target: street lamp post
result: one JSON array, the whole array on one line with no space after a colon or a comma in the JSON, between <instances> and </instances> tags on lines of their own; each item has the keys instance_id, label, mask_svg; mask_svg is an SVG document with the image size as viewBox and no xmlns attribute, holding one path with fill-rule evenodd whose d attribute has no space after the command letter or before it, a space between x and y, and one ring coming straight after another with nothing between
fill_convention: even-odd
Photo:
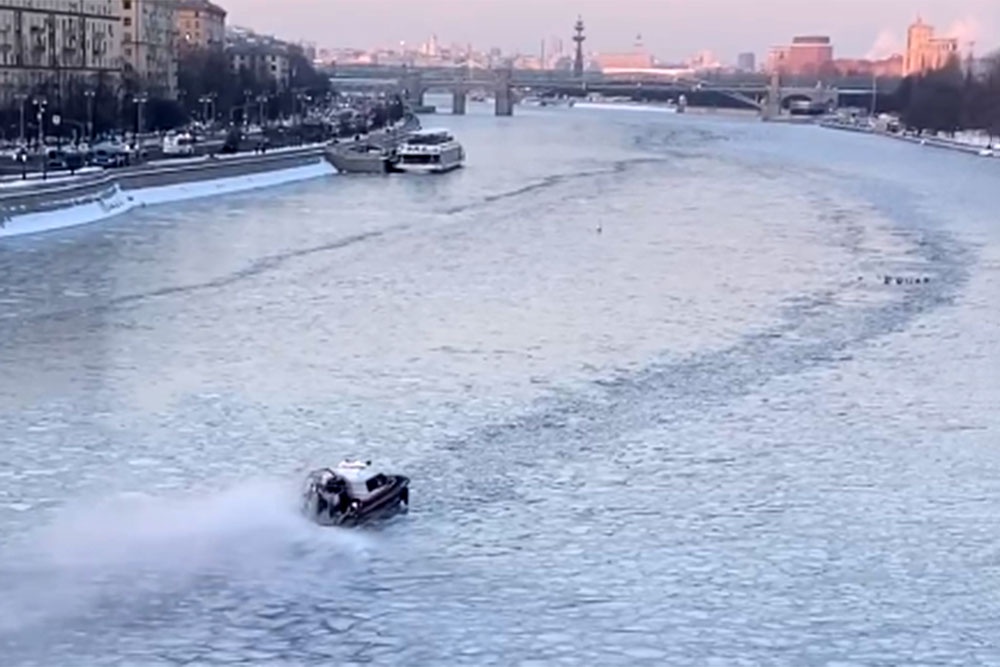
<instances>
[{"instance_id":1,"label":"street lamp post","mask_svg":"<svg viewBox=\"0 0 1000 667\"><path fill-rule=\"evenodd\" d=\"M249 126L250 107L252 100L253 91L249 89L245 89L243 92L244 95L242 111L242 123L245 128Z\"/></svg>"},{"instance_id":2,"label":"street lamp post","mask_svg":"<svg viewBox=\"0 0 1000 667\"><path fill-rule=\"evenodd\" d=\"M257 96L258 108L258 117L261 128L265 127L264 111L264 107L265 103L268 99L268 96L265 94L261 94Z\"/></svg>"},{"instance_id":3,"label":"street lamp post","mask_svg":"<svg viewBox=\"0 0 1000 667\"><path fill-rule=\"evenodd\" d=\"M44 114L47 104L47 100L43 97L36 97L34 101L37 108L36 111L36 119L38 126L38 144L40 149L44 144Z\"/></svg>"},{"instance_id":4,"label":"street lamp post","mask_svg":"<svg viewBox=\"0 0 1000 667\"><path fill-rule=\"evenodd\" d=\"M207 95L202 95L197 99L202 106L202 122L207 125L208 121L208 105L211 100L210 96L206 94Z\"/></svg>"},{"instance_id":5,"label":"street lamp post","mask_svg":"<svg viewBox=\"0 0 1000 667\"><path fill-rule=\"evenodd\" d=\"M302 125L305 120L308 108L307 104L313 99L305 93L299 93L296 97L299 102L299 124Z\"/></svg>"},{"instance_id":6,"label":"street lamp post","mask_svg":"<svg viewBox=\"0 0 1000 667\"><path fill-rule=\"evenodd\" d=\"M301 125L304 114L304 102L305 94L300 92L294 95L293 100L292 118L294 122L297 117L298 123Z\"/></svg>"},{"instance_id":7,"label":"street lamp post","mask_svg":"<svg viewBox=\"0 0 1000 667\"><path fill-rule=\"evenodd\" d=\"M94 90L84 90L84 95L87 99L88 111L87 132L88 140L88 144L92 144L94 135L94 122L93 118L94 114L94 103L96 94Z\"/></svg>"},{"instance_id":8,"label":"street lamp post","mask_svg":"<svg viewBox=\"0 0 1000 667\"><path fill-rule=\"evenodd\" d=\"M41 155L43 180L47 179L47 158L44 141L44 119L45 109L47 105L47 100L43 97L36 97L35 102L37 107L36 118L38 126L38 146L40 157Z\"/></svg>"},{"instance_id":9,"label":"street lamp post","mask_svg":"<svg viewBox=\"0 0 1000 667\"><path fill-rule=\"evenodd\" d=\"M19 93L14 96L19 101L20 113L20 143L23 147L26 141L25 132L25 103L29 96L23 93Z\"/></svg>"},{"instance_id":10,"label":"street lamp post","mask_svg":"<svg viewBox=\"0 0 1000 667\"><path fill-rule=\"evenodd\" d=\"M61 144L62 130L61 123L62 117L58 114L53 114L51 119L53 127L56 128L56 144L57 152L61 152Z\"/></svg>"},{"instance_id":11,"label":"street lamp post","mask_svg":"<svg viewBox=\"0 0 1000 667\"><path fill-rule=\"evenodd\" d=\"M135 142L138 150L139 144L139 134L142 130L143 122L143 115L142 117L143 106L148 99L148 95L145 93L140 93L140 94L133 96L133 102L136 106Z\"/></svg>"}]
</instances>

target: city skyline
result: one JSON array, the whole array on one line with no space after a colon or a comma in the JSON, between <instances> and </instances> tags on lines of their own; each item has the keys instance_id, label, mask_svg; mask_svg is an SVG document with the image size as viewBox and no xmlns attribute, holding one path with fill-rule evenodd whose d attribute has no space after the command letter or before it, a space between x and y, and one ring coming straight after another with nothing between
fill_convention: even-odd
<instances>
[{"instance_id":1,"label":"city skyline","mask_svg":"<svg viewBox=\"0 0 1000 667\"><path fill-rule=\"evenodd\" d=\"M878 58L903 51L907 25L919 14L943 35L958 37L963 50L974 40L978 54L1000 49L1000 4L994 0L880 0L875 4L862 0L829 0L821 7L795 0L765 0L755 3L731 0L702 0L694 6L684 0L617 0L613 3L603 0L424 0L417 4L392 0L367 0L364 4L342 0L284 0L278 13L272 0L226 0L231 21L326 46L367 48L397 46L402 41L413 48L435 33L443 43L471 43L480 48L500 47L506 51L536 52L541 40L559 36L568 42L577 13L583 16L587 25L588 51L628 51L640 33L646 49L664 59L680 60L707 48L724 60L733 61L740 52L753 51L760 57L773 45L785 43L794 34L824 34L832 37L839 55Z\"/></svg>"}]
</instances>

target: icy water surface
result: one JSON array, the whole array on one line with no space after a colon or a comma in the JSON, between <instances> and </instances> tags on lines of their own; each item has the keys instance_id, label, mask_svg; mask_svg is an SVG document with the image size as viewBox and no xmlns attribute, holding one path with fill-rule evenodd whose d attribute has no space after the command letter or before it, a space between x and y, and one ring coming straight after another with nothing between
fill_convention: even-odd
<instances>
[{"instance_id":1,"label":"icy water surface","mask_svg":"<svg viewBox=\"0 0 1000 667\"><path fill-rule=\"evenodd\" d=\"M997 665L1000 494L998 309L1000 246L995 200L1000 164L862 136L733 120L594 110L520 110L513 120L478 113L446 120L471 155L467 169L439 178L331 178L250 194L150 209L89 227L2 242L0 262L0 665L636 665ZM412 477L412 512L373 530L314 529L294 513L301 473L354 453Z\"/></svg>"}]
</instances>

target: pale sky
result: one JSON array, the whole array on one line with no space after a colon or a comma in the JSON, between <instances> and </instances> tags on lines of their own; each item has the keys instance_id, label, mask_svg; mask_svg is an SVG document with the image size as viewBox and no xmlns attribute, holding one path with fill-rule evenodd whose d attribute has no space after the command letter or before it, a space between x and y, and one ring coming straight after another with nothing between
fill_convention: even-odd
<instances>
[{"instance_id":1,"label":"pale sky","mask_svg":"<svg viewBox=\"0 0 1000 667\"><path fill-rule=\"evenodd\" d=\"M580 13L587 25L588 51L628 51L640 32L646 47L662 59L680 60L704 48L712 51L723 61L733 60L739 51L752 51L762 58L769 46L788 42L793 34L829 34L834 40L836 57L882 56L899 49L904 42L906 26L919 13L940 32L961 38L963 52L967 41L975 38L977 54L1000 49L1000 0L216 0L230 12L228 21L291 40L309 40L321 47L369 47L398 45L401 40L417 46L435 32L441 44L471 43L480 50L495 46L537 54L542 38L562 37L569 48L573 22Z\"/></svg>"}]
</instances>

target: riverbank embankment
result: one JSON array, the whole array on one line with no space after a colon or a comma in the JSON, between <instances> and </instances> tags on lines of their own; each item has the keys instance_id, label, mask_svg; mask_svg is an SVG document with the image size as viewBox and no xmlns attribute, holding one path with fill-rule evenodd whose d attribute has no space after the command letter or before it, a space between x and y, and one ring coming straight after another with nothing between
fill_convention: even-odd
<instances>
[{"instance_id":1,"label":"riverbank embankment","mask_svg":"<svg viewBox=\"0 0 1000 667\"><path fill-rule=\"evenodd\" d=\"M824 128L883 137L887 138L937 149L953 151L981 157L1000 157L1000 152L993 145L987 137L981 137L978 141L954 139L933 135L920 135L902 132L890 132L866 125L827 121L819 124Z\"/></svg>"},{"instance_id":2,"label":"riverbank embankment","mask_svg":"<svg viewBox=\"0 0 1000 667\"><path fill-rule=\"evenodd\" d=\"M264 152L228 154L156 161L134 166L107 170L97 169L71 176L62 176L48 180L31 179L0 182L0 237L35 233L95 222L140 207L244 191L332 175L338 172L329 159L327 143L318 143L274 149ZM382 130L341 143L347 145L367 143L384 146L399 140L412 126L412 120L395 127Z\"/></svg>"},{"instance_id":3,"label":"riverbank embankment","mask_svg":"<svg viewBox=\"0 0 1000 667\"><path fill-rule=\"evenodd\" d=\"M11 185L0 189L0 237L34 233L94 222L143 206L236 192L334 174L335 170L324 158L322 144L271 153L198 158L170 163L150 164L48 182Z\"/></svg>"}]
</instances>

